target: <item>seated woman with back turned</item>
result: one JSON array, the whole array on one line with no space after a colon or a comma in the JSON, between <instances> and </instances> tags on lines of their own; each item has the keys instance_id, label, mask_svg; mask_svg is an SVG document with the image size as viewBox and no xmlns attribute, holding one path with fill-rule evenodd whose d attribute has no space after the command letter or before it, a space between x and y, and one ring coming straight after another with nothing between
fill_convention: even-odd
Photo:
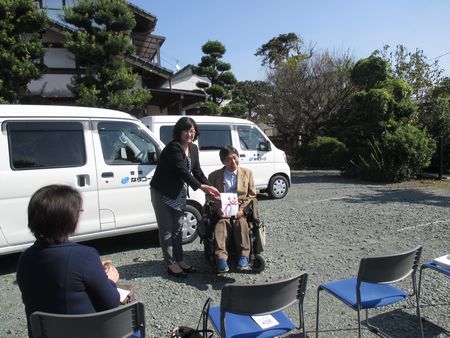
<instances>
[{"instance_id":1,"label":"seated woman with back turned","mask_svg":"<svg viewBox=\"0 0 450 338\"><path fill-rule=\"evenodd\" d=\"M120 303L119 294L115 284L119 277L117 270L111 266L106 273L103 266L111 261L101 262L99 255L95 249L69 241L68 237L75 232L82 209L82 198L79 192L70 186L62 185L50 185L40 189L33 194L28 206L28 225L31 231L37 239L33 245L22 253L19 259L17 271L17 279L25 306L29 335L32 336L29 320L30 315L36 311L41 311L62 314L83 314L101 311L117 307Z\"/></svg>"}]
</instances>

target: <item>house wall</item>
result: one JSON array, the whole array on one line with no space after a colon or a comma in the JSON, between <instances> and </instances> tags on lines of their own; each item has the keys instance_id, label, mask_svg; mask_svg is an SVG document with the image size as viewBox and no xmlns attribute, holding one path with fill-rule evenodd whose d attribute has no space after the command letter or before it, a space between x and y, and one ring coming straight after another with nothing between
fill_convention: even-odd
<instances>
[{"instance_id":1,"label":"house wall","mask_svg":"<svg viewBox=\"0 0 450 338\"><path fill-rule=\"evenodd\" d=\"M186 68L188 69L183 70L173 76L171 81L171 85L172 89L187 90L191 91L194 90L200 90L196 85L197 82L205 82L210 83L209 79L193 74L190 68ZM170 84L167 80L162 86L162 88L170 88Z\"/></svg>"}]
</instances>

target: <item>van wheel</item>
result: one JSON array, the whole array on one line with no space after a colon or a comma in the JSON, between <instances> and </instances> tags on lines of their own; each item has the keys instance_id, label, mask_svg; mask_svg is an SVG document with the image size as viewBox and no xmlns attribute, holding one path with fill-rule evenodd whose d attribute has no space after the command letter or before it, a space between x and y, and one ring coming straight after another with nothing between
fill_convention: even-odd
<instances>
[{"instance_id":1,"label":"van wheel","mask_svg":"<svg viewBox=\"0 0 450 338\"><path fill-rule=\"evenodd\" d=\"M200 223L201 219L201 214L196 208L191 205L187 204L185 208L183 221L182 234L182 240L183 244L191 243L193 241L198 237L197 229Z\"/></svg>"},{"instance_id":2,"label":"van wheel","mask_svg":"<svg viewBox=\"0 0 450 338\"><path fill-rule=\"evenodd\" d=\"M280 175L275 175L270 179L268 189L269 196L273 198L278 199L285 197L288 191L288 182L286 178L284 176Z\"/></svg>"}]
</instances>

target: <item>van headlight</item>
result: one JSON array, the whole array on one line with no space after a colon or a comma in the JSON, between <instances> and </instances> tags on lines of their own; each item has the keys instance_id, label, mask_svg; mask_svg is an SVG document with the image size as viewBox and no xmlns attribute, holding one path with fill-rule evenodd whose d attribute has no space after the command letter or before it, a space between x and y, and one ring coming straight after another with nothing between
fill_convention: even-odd
<instances>
[{"instance_id":1,"label":"van headlight","mask_svg":"<svg viewBox=\"0 0 450 338\"><path fill-rule=\"evenodd\" d=\"M283 157L285 162L287 163L287 159L286 154L287 153L283 152Z\"/></svg>"}]
</instances>

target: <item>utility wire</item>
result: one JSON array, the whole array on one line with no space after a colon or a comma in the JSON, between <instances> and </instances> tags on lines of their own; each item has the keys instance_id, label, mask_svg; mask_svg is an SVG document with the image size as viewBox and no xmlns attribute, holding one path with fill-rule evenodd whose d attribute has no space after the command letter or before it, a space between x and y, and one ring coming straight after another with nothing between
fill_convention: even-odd
<instances>
[{"instance_id":1,"label":"utility wire","mask_svg":"<svg viewBox=\"0 0 450 338\"><path fill-rule=\"evenodd\" d=\"M427 60L432 61L440 58L449 54L450 54L450 50L449 52L447 52L441 55L434 58L429 59Z\"/></svg>"}]
</instances>

